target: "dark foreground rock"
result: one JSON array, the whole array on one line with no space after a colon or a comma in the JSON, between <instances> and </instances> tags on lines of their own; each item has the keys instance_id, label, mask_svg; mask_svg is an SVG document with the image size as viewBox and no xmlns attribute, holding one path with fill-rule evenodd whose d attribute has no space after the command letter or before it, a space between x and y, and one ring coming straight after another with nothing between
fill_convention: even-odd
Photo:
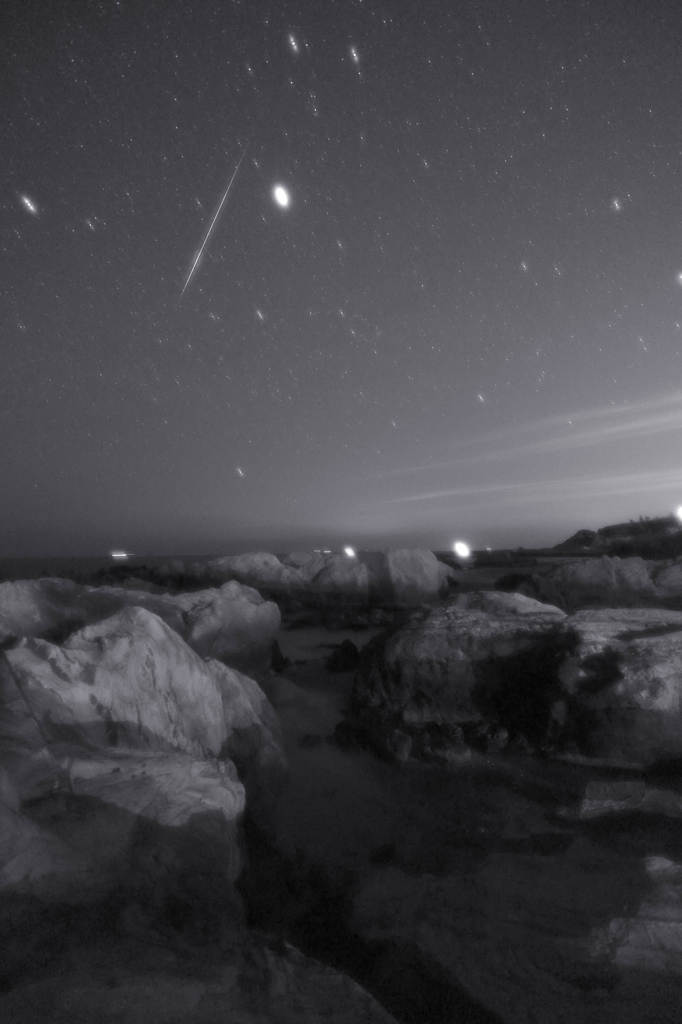
<instances>
[{"instance_id":1,"label":"dark foreground rock","mask_svg":"<svg viewBox=\"0 0 682 1024\"><path fill-rule=\"evenodd\" d=\"M651 765L660 759L682 757L682 612L652 608L587 609L568 617L556 607L543 605L520 594L482 592L461 595L454 603L421 616L397 631L378 637L366 649L356 676L346 728L383 755L400 760L412 756L462 762L468 746L499 749L508 742L517 750L574 753L624 764Z\"/></svg>"},{"instance_id":2,"label":"dark foreground rock","mask_svg":"<svg viewBox=\"0 0 682 1024\"><path fill-rule=\"evenodd\" d=\"M640 557L622 558L605 555L599 558L587 558L568 561L553 565L533 575L530 584L522 584L522 589L540 600L554 604L569 612L588 607L633 607L659 604L662 596L652 579L650 571L650 564Z\"/></svg>"},{"instance_id":3,"label":"dark foreground rock","mask_svg":"<svg viewBox=\"0 0 682 1024\"><path fill-rule=\"evenodd\" d=\"M505 728L513 738L522 734L539 743L547 732L551 697L543 676L560 656L565 614L555 607L543 605L523 595L483 592L461 595L455 602L420 616L396 632L377 637L364 651L351 697L350 720L378 751L402 760L411 754L458 762L466 757L466 739L472 736L497 735ZM526 665L525 678L514 680L518 687L539 692L528 706L521 704L521 692L511 693L494 672L496 660L523 660Z\"/></svg>"},{"instance_id":4,"label":"dark foreground rock","mask_svg":"<svg viewBox=\"0 0 682 1024\"><path fill-rule=\"evenodd\" d=\"M217 949L209 946L190 947L178 937L173 941L156 933L111 938L92 935L93 923L82 919L74 922L75 928L91 927L90 942L77 944L70 935L69 955L56 957L34 977L25 978L8 992L0 992L0 1017L13 1024L33 1024L40 1020L61 1024L150 1024L263 1024L267 1021L279 1024L395 1024L394 1019L354 981L283 942L275 946L243 931Z\"/></svg>"},{"instance_id":5,"label":"dark foreground rock","mask_svg":"<svg viewBox=\"0 0 682 1024\"><path fill-rule=\"evenodd\" d=\"M341 676L322 676L316 690L301 665L301 687L280 680L272 697L282 716L291 774L265 842L250 843L251 855L243 892L248 907L259 923L355 977L400 1020L430 1024L561 1021L567 1024L674 1021L682 991L682 955L679 951L681 831L679 778L671 763L644 774L575 761L474 751L457 769L410 758L398 766L354 746L299 743L302 732L326 733L333 704L342 712ZM585 816L581 809L608 797L640 802L615 812Z\"/></svg>"}]
</instances>

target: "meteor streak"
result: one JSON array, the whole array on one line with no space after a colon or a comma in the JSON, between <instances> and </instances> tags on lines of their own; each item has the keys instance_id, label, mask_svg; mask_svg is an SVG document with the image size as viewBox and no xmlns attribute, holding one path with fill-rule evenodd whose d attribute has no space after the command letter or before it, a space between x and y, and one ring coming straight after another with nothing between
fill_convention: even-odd
<instances>
[{"instance_id":1,"label":"meteor streak","mask_svg":"<svg viewBox=\"0 0 682 1024\"><path fill-rule=\"evenodd\" d=\"M248 148L248 144L244 148L213 217L210 223L202 242L189 271L181 292L180 299L183 296L197 268L202 255L223 207L238 173Z\"/></svg>"}]
</instances>

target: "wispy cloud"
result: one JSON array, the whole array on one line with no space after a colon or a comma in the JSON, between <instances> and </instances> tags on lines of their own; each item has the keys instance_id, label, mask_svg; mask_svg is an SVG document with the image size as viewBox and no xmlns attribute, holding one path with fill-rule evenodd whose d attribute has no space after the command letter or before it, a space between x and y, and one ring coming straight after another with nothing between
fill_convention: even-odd
<instances>
[{"instance_id":1,"label":"wispy cloud","mask_svg":"<svg viewBox=\"0 0 682 1024\"><path fill-rule=\"evenodd\" d=\"M458 499L464 501L471 499L476 503L490 505L497 496L500 506L515 504L534 504L558 501L569 503L576 500L582 503L587 499L621 496L643 493L668 492L677 488L682 489L682 469L667 470L585 477L581 476L542 481L535 480L483 485L469 485L440 490L420 492L388 499L390 504Z\"/></svg>"},{"instance_id":2,"label":"wispy cloud","mask_svg":"<svg viewBox=\"0 0 682 1024\"><path fill-rule=\"evenodd\" d=\"M470 463L505 461L527 455L545 453L554 454L654 436L679 435L682 445L682 389L668 394L619 406L608 405L566 412L464 439L455 441L451 447L452 454L446 458L398 468L385 475L398 476L418 472L465 466Z\"/></svg>"}]
</instances>

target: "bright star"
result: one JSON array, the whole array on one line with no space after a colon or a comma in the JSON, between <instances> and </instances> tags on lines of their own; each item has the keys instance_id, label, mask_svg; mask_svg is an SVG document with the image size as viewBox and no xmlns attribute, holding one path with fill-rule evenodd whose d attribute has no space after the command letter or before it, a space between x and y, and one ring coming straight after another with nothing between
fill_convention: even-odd
<instances>
[{"instance_id":1,"label":"bright star","mask_svg":"<svg viewBox=\"0 0 682 1024\"><path fill-rule=\"evenodd\" d=\"M480 393L478 393L477 396L478 401L483 404L484 402L485 404L485 400L484 396Z\"/></svg>"},{"instance_id":2,"label":"bright star","mask_svg":"<svg viewBox=\"0 0 682 1024\"><path fill-rule=\"evenodd\" d=\"M280 207L285 208L289 207L291 201L289 192L282 184L276 184L272 190L272 194L275 201Z\"/></svg>"},{"instance_id":3,"label":"bright star","mask_svg":"<svg viewBox=\"0 0 682 1024\"><path fill-rule=\"evenodd\" d=\"M465 541L455 541L452 547L455 554L458 558L466 559L470 557L471 551L470 547Z\"/></svg>"},{"instance_id":4,"label":"bright star","mask_svg":"<svg viewBox=\"0 0 682 1024\"><path fill-rule=\"evenodd\" d=\"M290 48L294 54L299 54L299 46L297 41L294 35L291 32L288 37L288 42Z\"/></svg>"},{"instance_id":5,"label":"bright star","mask_svg":"<svg viewBox=\"0 0 682 1024\"><path fill-rule=\"evenodd\" d=\"M264 321L264 315L261 309L257 308L255 312L256 317L260 322Z\"/></svg>"},{"instance_id":6,"label":"bright star","mask_svg":"<svg viewBox=\"0 0 682 1024\"><path fill-rule=\"evenodd\" d=\"M33 200L25 194L21 194L19 198L22 204L26 210L34 216L38 216L39 211L37 206Z\"/></svg>"},{"instance_id":7,"label":"bright star","mask_svg":"<svg viewBox=\"0 0 682 1024\"><path fill-rule=\"evenodd\" d=\"M611 201L610 206L611 204L611 209L615 212L622 212L622 201L618 197L614 197Z\"/></svg>"},{"instance_id":8,"label":"bright star","mask_svg":"<svg viewBox=\"0 0 682 1024\"><path fill-rule=\"evenodd\" d=\"M351 46L349 50L350 56L353 62L358 65L360 60L358 52L355 46Z\"/></svg>"},{"instance_id":9,"label":"bright star","mask_svg":"<svg viewBox=\"0 0 682 1024\"><path fill-rule=\"evenodd\" d=\"M356 553L355 549L351 546L346 546L342 549L347 558L356 558Z\"/></svg>"},{"instance_id":10,"label":"bright star","mask_svg":"<svg viewBox=\"0 0 682 1024\"><path fill-rule=\"evenodd\" d=\"M241 478L245 478L245 472L241 466L237 466L235 469L236 474Z\"/></svg>"}]
</instances>

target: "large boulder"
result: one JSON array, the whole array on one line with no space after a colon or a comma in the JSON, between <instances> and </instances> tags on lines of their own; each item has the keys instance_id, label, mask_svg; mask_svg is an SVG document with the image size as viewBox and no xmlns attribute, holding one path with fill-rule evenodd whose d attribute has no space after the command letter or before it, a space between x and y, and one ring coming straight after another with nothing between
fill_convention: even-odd
<instances>
[{"instance_id":1,"label":"large boulder","mask_svg":"<svg viewBox=\"0 0 682 1024\"><path fill-rule=\"evenodd\" d=\"M682 757L682 612L652 608L583 610L572 615L566 624L577 640L574 649L565 656L558 677L562 688L556 706L559 740L590 756L608 758L626 763L649 764L657 760Z\"/></svg>"},{"instance_id":2,"label":"large boulder","mask_svg":"<svg viewBox=\"0 0 682 1024\"><path fill-rule=\"evenodd\" d=\"M403 607L412 607L436 601L446 589L449 579L455 575L453 571L448 572L448 567L441 564L431 550L419 549L389 549L381 552L371 553L366 556L371 575L370 591L373 602L380 605Z\"/></svg>"},{"instance_id":3,"label":"large boulder","mask_svg":"<svg viewBox=\"0 0 682 1024\"><path fill-rule=\"evenodd\" d=\"M98 896L115 885L142 894L156 906L171 898L184 904L214 900L216 906L234 900L233 885L241 866L240 825L245 806L245 784L257 792L282 774L284 763L275 714L255 682L216 661L204 661L161 619L144 609L131 607L73 634L62 646L29 637L3 654L0 660L0 768L4 773L2 812L12 825L0 868L3 884L70 899Z\"/></svg>"},{"instance_id":4,"label":"large boulder","mask_svg":"<svg viewBox=\"0 0 682 1024\"><path fill-rule=\"evenodd\" d=\"M524 731L523 689L538 686L545 690L541 676L560 651L565 615L558 609L518 595L483 593L460 596L454 603L433 610L391 634L380 635L365 648L353 688L350 717L360 731L368 732L371 744L383 752L403 757L415 752L434 757L439 748L447 760L453 750L461 749L462 731L478 730L485 717L493 720L493 727L520 733ZM547 721L525 723L535 727L539 739ZM507 679L511 665L515 670L513 680ZM548 705L549 693L544 693L543 702ZM546 706L543 713L545 720L550 712Z\"/></svg>"},{"instance_id":5,"label":"large boulder","mask_svg":"<svg viewBox=\"0 0 682 1024\"><path fill-rule=\"evenodd\" d=\"M303 578L298 568L291 565L284 565L276 555L268 552L254 552L216 558L201 564L204 572L212 580L226 581L233 580L270 593L287 593L292 589L298 589L302 584Z\"/></svg>"},{"instance_id":6,"label":"large boulder","mask_svg":"<svg viewBox=\"0 0 682 1024\"><path fill-rule=\"evenodd\" d=\"M320 569L308 578L310 591L322 603L333 606L346 604L366 606L369 600L369 574L367 566L356 560L342 555L329 555Z\"/></svg>"},{"instance_id":7,"label":"large boulder","mask_svg":"<svg viewBox=\"0 0 682 1024\"><path fill-rule=\"evenodd\" d=\"M323 604L366 606L411 607L434 602L448 591L456 581L456 572L438 560L432 551L421 549L390 549L385 551L359 552L357 557L330 551L309 553L295 552L280 559L275 554L260 552L216 558L196 566L197 578L218 582L232 579L253 587L279 601L292 601L315 606L322 600Z\"/></svg>"},{"instance_id":8,"label":"large boulder","mask_svg":"<svg viewBox=\"0 0 682 1024\"><path fill-rule=\"evenodd\" d=\"M585 607L601 606L608 607L625 607L655 604L658 598L657 590L651 578L647 562L640 557L626 558L603 556L599 558L585 558L553 565L548 569L533 576L532 583L533 596L569 611Z\"/></svg>"},{"instance_id":9,"label":"large boulder","mask_svg":"<svg viewBox=\"0 0 682 1024\"><path fill-rule=\"evenodd\" d=\"M160 617L202 656L213 657L243 668L261 668L268 665L272 643L281 624L280 611L273 602L266 601L252 588L231 581L218 588L173 595L146 592L126 587L89 587L58 578L0 583L0 644L6 646L18 637L39 637L60 640L76 629L104 618L125 607L135 606L147 609Z\"/></svg>"},{"instance_id":10,"label":"large boulder","mask_svg":"<svg viewBox=\"0 0 682 1024\"><path fill-rule=\"evenodd\" d=\"M262 668L268 664L273 643L281 624L281 615L275 602L264 600L256 590L233 581L224 584L220 588L174 595L171 599L176 608L182 609L183 623L181 634L192 648L204 657L215 658L234 666L248 668Z\"/></svg>"}]
</instances>

